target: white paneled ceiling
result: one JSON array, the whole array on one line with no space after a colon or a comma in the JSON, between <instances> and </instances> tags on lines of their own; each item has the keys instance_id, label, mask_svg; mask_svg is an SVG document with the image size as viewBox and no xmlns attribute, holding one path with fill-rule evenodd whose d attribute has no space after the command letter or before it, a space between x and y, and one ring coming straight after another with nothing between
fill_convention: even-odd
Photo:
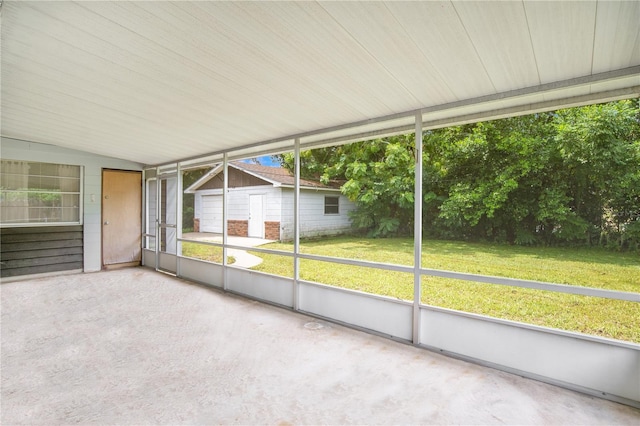
<instances>
[{"instance_id":1,"label":"white paneled ceiling","mask_svg":"<svg viewBox=\"0 0 640 426\"><path fill-rule=\"evenodd\" d=\"M2 4L1 86L2 136L61 146L153 165L238 148L259 152L261 142L297 137L318 143L319 137L311 133L328 128L327 138L346 137L345 125L355 122L360 136L369 122L376 133L385 125L378 119L387 117L391 127L418 112L431 127L452 123L639 95L640 91L640 1L521 2L220 2L21 2L5 0Z\"/></svg>"}]
</instances>

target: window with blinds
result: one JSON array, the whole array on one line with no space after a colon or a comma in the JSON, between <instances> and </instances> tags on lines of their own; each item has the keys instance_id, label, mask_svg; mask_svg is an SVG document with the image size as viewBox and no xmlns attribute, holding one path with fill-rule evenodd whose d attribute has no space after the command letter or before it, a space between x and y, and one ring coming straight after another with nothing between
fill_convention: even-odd
<instances>
[{"instance_id":1,"label":"window with blinds","mask_svg":"<svg viewBox=\"0 0 640 426\"><path fill-rule=\"evenodd\" d=\"M57 225L81 224L82 213L81 180L81 166L23 161L2 159L0 163L0 225L5 226L19 226L44 224Z\"/></svg>"}]
</instances>

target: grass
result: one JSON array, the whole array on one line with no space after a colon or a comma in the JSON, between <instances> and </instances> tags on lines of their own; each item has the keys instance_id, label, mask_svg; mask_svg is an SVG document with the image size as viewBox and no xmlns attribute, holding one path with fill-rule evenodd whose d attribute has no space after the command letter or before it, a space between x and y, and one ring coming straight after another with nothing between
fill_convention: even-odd
<instances>
[{"instance_id":1,"label":"grass","mask_svg":"<svg viewBox=\"0 0 640 426\"><path fill-rule=\"evenodd\" d=\"M545 326L640 343L640 303L629 302L527 289L424 276L421 301L427 304ZM422 267L558 283L640 293L640 255L632 253L616 253L602 250L516 247L490 244L443 241L425 241L423 245ZM302 259L300 265L301 279L408 300L413 299L413 274L336 264ZM301 249L303 253L404 265L413 265L413 241L409 239L365 239L349 237L336 238L302 242ZM285 276L292 277L292 260L282 256L259 254L265 261L253 269ZM290 251L291 243L273 243L262 247Z\"/></svg>"},{"instance_id":2,"label":"grass","mask_svg":"<svg viewBox=\"0 0 640 426\"><path fill-rule=\"evenodd\" d=\"M640 303L629 302L449 279L423 276L421 301L426 304L545 326L640 343ZM640 255L632 253L619 253L595 249L533 248L488 244L430 240L423 243L422 267L558 283L640 293ZM301 279L407 300L413 300L413 274L301 259L300 264ZM368 239L349 237L302 241L300 249L303 253L410 266L413 264L413 239ZM263 259L263 263L252 269L291 278L293 274L293 262L291 257L252 252ZM222 263L222 248L185 242L183 246L183 256ZM293 246L289 243L272 243L262 247L291 252Z\"/></svg>"},{"instance_id":3,"label":"grass","mask_svg":"<svg viewBox=\"0 0 640 426\"><path fill-rule=\"evenodd\" d=\"M222 247L212 246L197 243L183 242L182 245L182 254L183 256L221 264L223 263L223 251ZM235 260L232 256L228 256L227 259L228 264L232 264Z\"/></svg>"},{"instance_id":4,"label":"grass","mask_svg":"<svg viewBox=\"0 0 640 426\"><path fill-rule=\"evenodd\" d=\"M579 249L511 246L494 244L428 240L422 244L422 267L470 273L532 280L634 292L640 292L640 256L635 253L620 253L597 249ZM350 237L334 237L300 242L302 253L409 266L413 266L413 240L405 238L370 239ZM292 251L292 243L272 243L261 247L277 250Z\"/></svg>"}]
</instances>

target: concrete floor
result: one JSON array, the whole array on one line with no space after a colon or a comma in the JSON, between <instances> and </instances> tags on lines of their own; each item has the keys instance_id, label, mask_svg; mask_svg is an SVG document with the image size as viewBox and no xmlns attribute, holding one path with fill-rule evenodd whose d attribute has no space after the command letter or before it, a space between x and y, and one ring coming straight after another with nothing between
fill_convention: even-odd
<instances>
[{"instance_id":1,"label":"concrete floor","mask_svg":"<svg viewBox=\"0 0 640 426\"><path fill-rule=\"evenodd\" d=\"M449 358L281 309L200 287L144 268L132 268L98 273L73 275L2 284L1 424L453 424L640 424L640 410Z\"/></svg>"}]
</instances>

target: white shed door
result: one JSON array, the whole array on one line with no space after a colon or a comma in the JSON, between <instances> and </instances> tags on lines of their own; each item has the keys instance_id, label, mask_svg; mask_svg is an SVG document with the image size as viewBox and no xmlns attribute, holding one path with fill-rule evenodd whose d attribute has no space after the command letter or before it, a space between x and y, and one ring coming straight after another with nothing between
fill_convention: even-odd
<instances>
[{"instance_id":1,"label":"white shed door","mask_svg":"<svg viewBox=\"0 0 640 426\"><path fill-rule=\"evenodd\" d=\"M248 232L248 236L251 237L263 238L264 236L263 232L264 228L263 207L263 195L249 195L249 211Z\"/></svg>"},{"instance_id":2,"label":"white shed door","mask_svg":"<svg viewBox=\"0 0 640 426\"><path fill-rule=\"evenodd\" d=\"M207 195L202 197L202 215L200 225L200 231L202 232L223 233L223 204L222 195Z\"/></svg>"}]
</instances>

